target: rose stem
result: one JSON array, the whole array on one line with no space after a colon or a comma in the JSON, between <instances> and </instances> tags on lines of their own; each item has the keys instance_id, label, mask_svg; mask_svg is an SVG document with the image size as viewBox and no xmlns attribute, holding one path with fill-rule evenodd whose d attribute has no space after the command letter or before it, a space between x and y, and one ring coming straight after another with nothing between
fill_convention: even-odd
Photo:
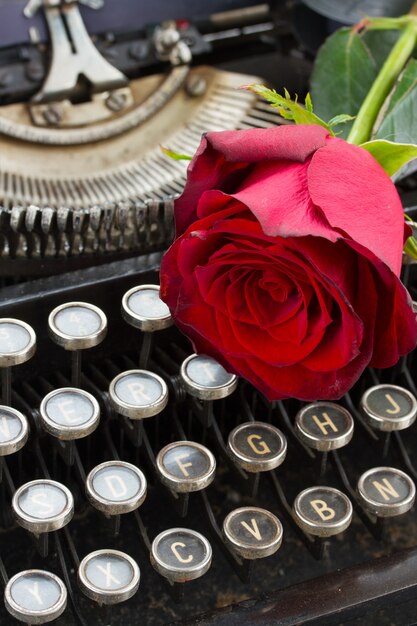
<instances>
[{"instance_id":1,"label":"rose stem","mask_svg":"<svg viewBox=\"0 0 417 626\"><path fill-rule=\"evenodd\" d=\"M385 100L412 53L417 42L417 18L410 15L407 25L389 54L365 99L360 108L348 136L347 141L354 144L360 144L369 140L371 136L372 130L380 110Z\"/></svg>"}]
</instances>

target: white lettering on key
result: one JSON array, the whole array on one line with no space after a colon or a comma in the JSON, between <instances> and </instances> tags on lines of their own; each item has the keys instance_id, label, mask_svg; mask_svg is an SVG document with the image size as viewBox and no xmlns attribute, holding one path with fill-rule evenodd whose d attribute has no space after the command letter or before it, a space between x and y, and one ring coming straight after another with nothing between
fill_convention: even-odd
<instances>
[{"instance_id":1,"label":"white lettering on key","mask_svg":"<svg viewBox=\"0 0 417 626\"><path fill-rule=\"evenodd\" d=\"M198 367L204 370L207 377L211 382L215 382L216 380L214 374L212 365L209 363L197 363L197 367Z\"/></svg>"},{"instance_id":2,"label":"white lettering on key","mask_svg":"<svg viewBox=\"0 0 417 626\"><path fill-rule=\"evenodd\" d=\"M145 386L138 382L133 383L128 383L127 386L130 393L133 396L134 400L140 404L144 402L150 402L150 397L145 391Z\"/></svg>"},{"instance_id":3,"label":"white lettering on key","mask_svg":"<svg viewBox=\"0 0 417 626\"><path fill-rule=\"evenodd\" d=\"M38 582L34 582L31 588L28 584L26 587L27 591L34 597L40 606L43 606L44 603L40 594L39 589L39 584Z\"/></svg>"},{"instance_id":4,"label":"white lettering on key","mask_svg":"<svg viewBox=\"0 0 417 626\"><path fill-rule=\"evenodd\" d=\"M260 532L255 518L251 518L250 523L251 521L251 525L250 525L245 521L241 521L241 525L259 541L263 540L262 539L262 536Z\"/></svg>"},{"instance_id":5,"label":"white lettering on key","mask_svg":"<svg viewBox=\"0 0 417 626\"><path fill-rule=\"evenodd\" d=\"M50 515L54 512L54 508L51 503L45 502L45 499L48 499L48 494L45 492L37 492L39 493L30 494L30 498L31 502L35 503L39 507L41 507L41 513L44 513L46 515ZM43 506L43 511L42 509Z\"/></svg>"},{"instance_id":6,"label":"white lettering on key","mask_svg":"<svg viewBox=\"0 0 417 626\"><path fill-rule=\"evenodd\" d=\"M193 561L193 557L190 553L187 557L182 557L177 548L179 547L184 548L186 548L186 544L182 543L184 542L174 542L171 546L171 550L174 554L178 561L184 564L189 563Z\"/></svg>"},{"instance_id":7,"label":"white lettering on key","mask_svg":"<svg viewBox=\"0 0 417 626\"><path fill-rule=\"evenodd\" d=\"M104 477L104 481L105 481L108 488L114 498L120 498L126 495L128 490L122 478L116 474L112 474Z\"/></svg>"},{"instance_id":8,"label":"white lettering on key","mask_svg":"<svg viewBox=\"0 0 417 626\"><path fill-rule=\"evenodd\" d=\"M117 579L111 571L111 563L107 562L105 567L99 564L96 564L96 566L99 571L105 575L106 579L106 587L109 588L113 585L121 586L121 581Z\"/></svg>"},{"instance_id":9,"label":"white lettering on key","mask_svg":"<svg viewBox=\"0 0 417 626\"><path fill-rule=\"evenodd\" d=\"M69 407L73 407L73 399L68 399L66 400L60 400L57 404L60 411L65 421L69 424L77 423L79 420L75 413L74 408L67 408Z\"/></svg>"}]
</instances>

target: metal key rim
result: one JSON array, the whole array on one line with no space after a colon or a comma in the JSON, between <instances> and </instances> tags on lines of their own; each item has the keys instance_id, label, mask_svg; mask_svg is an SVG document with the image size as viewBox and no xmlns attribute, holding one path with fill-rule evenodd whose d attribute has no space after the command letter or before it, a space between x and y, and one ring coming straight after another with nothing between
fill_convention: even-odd
<instances>
[{"instance_id":1,"label":"metal key rim","mask_svg":"<svg viewBox=\"0 0 417 626\"><path fill-rule=\"evenodd\" d=\"M200 356L208 356L195 353L193 353L182 362L180 370L180 375L186 390L191 396L199 398L201 400L207 400L207 401L225 398L232 394L238 386L238 377L234 374L228 373L230 377L230 381L224 384L215 386L207 387L196 382L190 378L187 372L188 363ZM222 367L224 367L213 358L212 360Z\"/></svg>"},{"instance_id":2,"label":"metal key rim","mask_svg":"<svg viewBox=\"0 0 417 626\"><path fill-rule=\"evenodd\" d=\"M214 456L210 450L201 444L192 441L184 440L171 443L160 450L156 458L157 468L160 474L161 481L172 490L179 493L185 493L198 491L203 489L210 485L215 476L216 466L216 461ZM209 461L209 469L200 477L194 479L186 478L178 478L168 472L163 464L163 459L166 453L180 444L193 448L200 451L208 457Z\"/></svg>"},{"instance_id":3,"label":"metal key rim","mask_svg":"<svg viewBox=\"0 0 417 626\"><path fill-rule=\"evenodd\" d=\"M273 470L282 464L286 458L287 450L287 441L284 435L279 429L272 425L264 422L256 421L251 421L239 425L230 432L228 439L227 446L229 455L232 459L237 461L242 468L249 472L254 473ZM246 455L235 447L234 440L237 434L250 426L261 427L271 432L278 437L281 443L281 451L272 459L254 459Z\"/></svg>"},{"instance_id":4,"label":"metal key rim","mask_svg":"<svg viewBox=\"0 0 417 626\"><path fill-rule=\"evenodd\" d=\"M0 318L0 324L5 323L13 324L24 328L29 335L29 340L26 346L21 350L11 353L0 355L0 368L7 367L11 367L15 365L21 364L29 360L36 352L36 335L32 327L24 321L13 318Z\"/></svg>"},{"instance_id":5,"label":"metal key rim","mask_svg":"<svg viewBox=\"0 0 417 626\"><path fill-rule=\"evenodd\" d=\"M42 425L48 433L61 440L73 440L83 438L94 432L98 427L100 419L100 408L98 402L94 396L88 392L79 388L73 387L64 387L52 391L45 396L42 401L40 407L40 413ZM64 393L76 393L86 398L91 402L93 410L93 414L85 423L78 425L59 425L47 415L47 403L54 397Z\"/></svg>"},{"instance_id":6,"label":"metal key rim","mask_svg":"<svg viewBox=\"0 0 417 626\"><path fill-rule=\"evenodd\" d=\"M53 480L47 479L37 479L24 484L16 490L12 500L12 507L17 523L23 528L35 534L39 534L56 531L62 528L70 522L74 514L74 501L71 491L63 484ZM36 518L32 517L23 511L19 504L19 498L22 493L30 487L36 485L47 484L59 489L64 492L67 500L66 506L60 513L50 517L42 518Z\"/></svg>"},{"instance_id":7,"label":"metal key rim","mask_svg":"<svg viewBox=\"0 0 417 626\"><path fill-rule=\"evenodd\" d=\"M365 391L360 400L360 410L366 421L374 428L385 432L396 431L408 428L415 422L417 415L417 400L413 394L408 390L397 385L384 384L375 385ZM399 419L392 418L389 416L382 417L373 411L367 404L368 398L372 393L382 388L393 389L406 396L410 400L411 406L410 411Z\"/></svg>"},{"instance_id":8,"label":"metal key rim","mask_svg":"<svg viewBox=\"0 0 417 626\"><path fill-rule=\"evenodd\" d=\"M115 377L111 382L109 386L109 395L111 403L116 412L133 420L139 420L154 416L160 413L168 405L168 388L166 383L163 378L151 371L142 369L125 370ZM116 387L119 381L129 375L139 375L144 375L157 381L161 387L161 393L159 398L155 401L143 406L131 404L124 401L120 398L116 392ZM117 401L113 400L117 397Z\"/></svg>"},{"instance_id":9,"label":"metal key rim","mask_svg":"<svg viewBox=\"0 0 417 626\"><path fill-rule=\"evenodd\" d=\"M150 318L135 313L129 306L129 300L131 296L139 291L152 290L160 293L160 289L159 285L151 284L144 284L132 288L125 293L122 299L122 315L126 322L134 327L146 332L151 332L165 329L173 325L174 322L170 312L165 316Z\"/></svg>"},{"instance_id":10,"label":"metal key rim","mask_svg":"<svg viewBox=\"0 0 417 626\"><path fill-rule=\"evenodd\" d=\"M258 507L241 507L230 512L224 520L222 531L224 537L227 542L237 554L245 559L252 560L260 558L264 558L275 554L282 544L283 534L283 529L282 524L276 516L268 510ZM274 539L266 546L257 546L241 541L237 541L230 531L229 527L233 519L243 512L247 512L248 509L259 513L266 516L272 521L276 528L276 533Z\"/></svg>"},{"instance_id":11,"label":"metal key rim","mask_svg":"<svg viewBox=\"0 0 417 626\"><path fill-rule=\"evenodd\" d=\"M408 512L412 507L414 503L416 495L416 489L414 481L404 472L396 468L381 466L382 467L371 468L361 475L358 482L357 490L360 501L364 508L369 512L379 517L393 517ZM382 503L374 500L365 493L364 484L367 478L373 474L383 471L397 474L402 477L405 482L410 486L410 492L407 498L399 503Z\"/></svg>"},{"instance_id":12,"label":"metal key rim","mask_svg":"<svg viewBox=\"0 0 417 626\"><path fill-rule=\"evenodd\" d=\"M78 569L77 576L79 585L83 593L92 600L100 604L110 605L119 603L127 600L133 596L139 588L140 580L140 570L138 565L134 559L122 551L110 549L102 549L90 553L83 558ZM113 556L128 563L132 569L132 579L128 585L122 590L105 590L95 585L86 576L85 570L90 560L96 557L105 555Z\"/></svg>"},{"instance_id":13,"label":"metal key rim","mask_svg":"<svg viewBox=\"0 0 417 626\"><path fill-rule=\"evenodd\" d=\"M115 515L128 513L133 511L140 507L146 498L147 492L147 483L146 478L142 471L134 465L128 462L113 460L114 461L103 462L92 469L88 475L86 481L86 495L90 503L98 510L108 515ZM139 482L141 487L139 491L135 496L125 500L111 503L100 495L94 488L94 479L97 473L104 469L113 466L122 466L131 470L139 478Z\"/></svg>"},{"instance_id":14,"label":"metal key rim","mask_svg":"<svg viewBox=\"0 0 417 626\"><path fill-rule=\"evenodd\" d=\"M297 435L301 441L311 448L323 452L325 452L342 448L350 442L353 436L354 428L354 421L350 412L342 406L336 403L318 401L320 402L311 403L302 408L297 414L295 420L295 428ZM314 407L329 407L343 414L347 419L349 423L349 428L341 435L336 433L327 435L322 440L303 429L301 420L306 412L311 410L313 404Z\"/></svg>"},{"instance_id":15,"label":"metal key rim","mask_svg":"<svg viewBox=\"0 0 417 626\"><path fill-rule=\"evenodd\" d=\"M7 456L16 452L23 448L28 439L29 433L29 426L26 417L19 411L13 408L6 406L0 406L0 413L7 413L11 414L18 419L21 425L21 429L18 435L12 439L0 444L0 458L3 456Z\"/></svg>"},{"instance_id":16,"label":"metal key rim","mask_svg":"<svg viewBox=\"0 0 417 626\"><path fill-rule=\"evenodd\" d=\"M341 491L333 487L321 486L315 486L306 489L299 493L294 500L293 509L293 517L298 526L304 531L312 535L322 537L327 537L335 535L345 531L349 526L351 522L353 514L353 507L349 498ZM346 506L346 512L342 518L335 522L322 521L322 527L318 528L315 523L305 516L300 507L300 501L307 496L318 489L322 489L335 494L342 498Z\"/></svg>"},{"instance_id":17,"label":"metal key rim","mask_svg":"<svg viewBox=\"0 0 417 626\"><path fill-rule=\"evenodd\" d=\"M150 559L153 566L161 575L175 582L184 582L184 570L187 576L187 581L197 579L206 573L210 567L212 559L212 549L208 540L202 535L196 531L180 527L168 529L163 531L153 540L151 548ZM191 535L201 541L205 549L205 557L203 561L193 566L189 566L185 569L182 567L171 565L167 566L158 556L157 551L160 542L166 537L175 532L180 533L185 533Z\"/></svg>"},{"instance_id":18,"label":"metal key rim","mask_svg":"<svg viewBox=\"0 0 417 626\"><path fill-rule=\"evenodd\" d=\"M101 309L94 305L89 303L78 301L63 303L57 307L49 314L48 321L48 328L51 338L60 346L67 350L72 351L86 349L94 347L99 344L105 337L107 333L107 317ZM60 330L55 323L56 316L62 311L72 307L76 307L85 308L97 314L100 320L100 325L97 331L88 336L79 336L69 335Z\"/></svg>"},{"instance_id":19,"label":"metal key rim","mask_svg":"<svg viewBox=\"0 0 417 626\"><path fill-rule=\"evenodd\" d=\"M33 569L20 572L13 576L8 582L5 589L4 596L5 604L6 608L11 615L20 621L24 621L29 624L43 624L57 619L65 610L67 602L67 591L65 585L59 577L49 571L37 569ZM36 575L51 579L59 586L61 593L59 600L51 607L45 610L35 611L25 610L24 613L12 597L11 590L13 583L26 574ZM29 623L28 619L32 620Z\"/></svg>"}]
</instances>

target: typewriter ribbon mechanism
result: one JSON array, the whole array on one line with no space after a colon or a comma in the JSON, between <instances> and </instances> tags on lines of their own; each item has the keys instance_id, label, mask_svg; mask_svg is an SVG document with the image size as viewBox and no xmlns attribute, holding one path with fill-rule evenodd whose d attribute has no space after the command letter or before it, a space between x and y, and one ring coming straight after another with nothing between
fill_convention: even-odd
<instances>
[{"instance_id":1,"label":"typewriter ribbon mechanism","mask_svg":"<svg viewBox=\"0 0 417 626\"><path fill-rule=\"evenodd\" d=\"M132 60L168 66L168 71L130 80L100 53L86 30L77 0L30 0L23 10L28 22L39 10L44 12L51 40L49 68L41 88L26 102L14 102L0 107L0 245L3 259L31 259L31 273L51 258L83 256L84 263L101 252L142 252L166 247L172 237L172 207L169 201L164 204L157 202L180 193L184 182L185 164L169 160L161 153L160 144L169 145L172 149L193 154L204 131L272 125L275 115L252 95L237 88L259 78L226 72L207 67L190 68L193 47L207 48L203 40L196 44L188 29L171 21L154 28L151 36L135 43L122 51ZM79 0L91 8L100 10L103 3L97 0ZM27 64L26 72L42 73L42 68L33 61ZM32 38L36 43L38 36L36 29L31 29ZM48 273L54 273L54 264L46 264ZM1 273L10 271L6 262ZM44 51L44 45L38 42L35 46ZM104 50L109 59L113 52Z\"/></svg>"}]
</instances>

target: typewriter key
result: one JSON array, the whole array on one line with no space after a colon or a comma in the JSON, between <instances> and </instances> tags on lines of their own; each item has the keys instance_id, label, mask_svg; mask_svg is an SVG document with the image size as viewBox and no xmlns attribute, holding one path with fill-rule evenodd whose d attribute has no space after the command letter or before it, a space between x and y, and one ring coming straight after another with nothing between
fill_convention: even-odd
<instances>
[{"instance_id":1,"label":"typewriter key","mask_svg":"<svg viewBox=\"0 0 417 626\"><path fill-rule=\"evenodd\" d=\"M234 462L247 471L254 473L271 470L282 464L285 458L287 450L287 442L285 437L279 429L267 423L254 421L245 423L238 426L230 433L228 440L228 451L230 456Z\"/></svg>"},{"instance_id":2,"label":"typewriter key","mask_svg":"<svg viewBox=\"0 0 417 626\"><path fill-rule=\"evenodd\" d=\"M362 475L359 479L357 489L360 501L363 507L369 512L379 517L391 517L403 514L411 509L414 503L416 490L414 483L408 475L402 471L394 468L386 467L377 467L369 470Z\"/></svg>"},{"instance_id":3,"label":"typewriter key","mask_svg":"<svg viewBox=\"0 0 417 626\"><path fill-rule=\"evenodd\" d=\"M86 481L86 492L88 500L94 507L108 516L128 513L140 507L146 498L147 486L147 482L143 473L135 466L129 463L115 460L103 463L95 467L89 474Z\"/></svg>"},{"instance_id":4,"label":"typewriter key","mask_svg":"<svg viewBox=\"0 0 417 626\"><path fill-rule=\"evenodd\" d=\"M100 417L100 410L97 400L89 393L80 389L74 388L62 388L50 392L43 400L40 406L40 414L43 426L45 430L55 437L62 440L70 440L79 439L87 436L93 432L98 426Z\"/></svg>"},{"instance_id":5,"label":"typewriter key","mask_svg":"<svg viewBox=\"0 0 417 626\"><path fill-rule=\"evenodd\" d=\"M210 567L212 558L212 552L211 545L204 536L197 532L192 530L181 528L174 528L162 532L155 539L152 544L150 557L153 567L163 576L171 582L183 583L200 577L206 573Z\"/></svg>"},{"instance_id":6,"label":"typewriter key","mask_svg":"<svg viewBox=\"0 0 417 626\"><path fill-rule=\"evenodd\" d=\"M179 441L167 445L158 453L156 461L158 470L163 484L167 486L175 492L184 493L192 492L204 489L213 481L216 467L216 461L211 451L201 444L189 441Z\"/></svg>"},{"instance_id":7,"label":"typewriter key","mask_svg":"<svg viewBox=\"0 0 417 626\"><path fill-rule=\"evenodd\" d=\"M351 522L353 509L349 498L343 493L337 489L331 487L319 486L315 486L302 491L295 499L293 507L293 515L294 519L300 528L305 532L318 537L329 537L340 533L347 529Z\"/></svg>"},{"instance_id":8,"label":"typewriter key","mask_svg":"<svg viewBox=\"0 0 417 626\"><path fill-rule=\"evenodd\" d=\"M138 589L140 581L140 571L138 565L128 554L115 550L97 550L89 554L81 561L78 571L78 582L81 589L87 597L100 604L110 605L120 603L132 597Z\"/></svg>"},{"instance_id":9,"label":"typewriter key","mask_svg":"<svg viewBox=\"0 0 417 626\"><path fill-rule=\"evenodd\" d=\"M168 306L160 299L159 294L160 289L158 285L142 285L131 289L123 296L122 305L122 314L124 318L129 324L146 332L152 332L164 329L172 325L173 321Z\"/></svg>"},{"instance_id":10,"label":"typewriter key","mask_svg":"<svg viewBox=\"0 0 417 626\"><path fill-rule=\"evenodd\" d=\"M352 438L353 434L354 424L351 414L344 408L338 404L327 402L317 402L306 405L298 412L295 421L295 429L301 441L311 448L324 452L340 448L348 444Z\"/></svg>"},{"instance_id":11,"label":"typewriter key","mask_svg":"<svg viewBox=\"0 0 417 626\"><path fill-rule=\"evenodd\" d=\"M11 578L6 585L4 599L7 611L15 618L28 624L43 624L57 619L65 610L67 602L67 590L60 578L49 572L35 569L20 572Z\"/></svg>"},{"instance_id":12,"label":"typewriter key","mask_svg":"<svg viewBox=\"0 0 417 626\"><path fill-rule=\"evenodd\" d=\"M37 535L57 530L65 526L73 518L74 508L73 496L66 486L53 480L43 479L39 479L27 483L21 486L14 494L12 502L12 508L18 524L27 530Z\"/></svg>"},{"instance_id":13,"label":"typewriter key","mask_svg":"<svg viewBox=\"0 0 417 626\"><path fill-rule=\"evenodd\" d=\"M29 431L27 419L23 414L16 410L8 407L0 406L0 457L12 454L21 449L25 444L28 438Z\"/></svg>"},{"instance_id":14,"label":"typewriter key","mask_svg":"<svg viewBox=\"0 0 417 626\"><path fill-rule=\"evenodd\" d=\"M159 413L164 409L168 402L168 390L165 381L159 376L147 370L128 370L115 377L110 384L109 391L111 403L118 413L132 419L142 419L153 416Z\"/></svg>"},{"instance_id":15,"label":"typewriter key","mask_svg":"<svg viewBox=\"0 0 417 626\"><path fill-rule=\"evenodd\" d=\"M243 507L234 510L228 514L223 523L223 534L226 541L238 555L245 559L253 560L263 558L274 554L281 547L283 532L282 525L277 517L267 510L255 507Z\"/></svg>"},{"instance_id":16,"label":"typewriter key","mask_svg":"<svg viewBox=\"0 0 417 626\"><path fill-rule=\"evenodd\" d=\"M181 368L180 374L185 387L189 394L202 400L214 400L223 398L228 396L236 389L238 380L236 376L227 372L220 364L210 357L193 354L183 361Z\"/></svg>"},{"instance_id":17,"label":"typewriter key","mask_svg":"<svg viewBox=\"0 0 417 626\"><path fill-rule=\"evenodd\" d=\"M412 425L416 418L417 414L417 401L413 394L406 389L399 386L387 384L382 384L369 388L363 395L360 402L360 408L363 415L367 422L375 429L383 431L392 431L405 429Z\"/></svg>"},{"instance_id":18,"label":"typewriter key","mask_svg":"<svg viewBox=\"0 0 417 626\"><path fill-rule=\"evenodd\" d=\"M99 344L105 338L107 331L107 320L105 314L97 307L91 304L82 302L70 302L57 307L50 313L48 322L50 336L57 344L70 351L81 350L93 347Z\"/></svg>"},{"instance_id":19,"label":"typewriter key","mask_svg":"<svg viewBox=\"0 0 417 626\"><path fill-rule=\"evenodd\" d=\"M0 367L4 368L24 363L32 357L36 350L36 337L32 328L24 322L19 320L8 318L4 318L0 320Z\"/></svg>"}]
</instances>

